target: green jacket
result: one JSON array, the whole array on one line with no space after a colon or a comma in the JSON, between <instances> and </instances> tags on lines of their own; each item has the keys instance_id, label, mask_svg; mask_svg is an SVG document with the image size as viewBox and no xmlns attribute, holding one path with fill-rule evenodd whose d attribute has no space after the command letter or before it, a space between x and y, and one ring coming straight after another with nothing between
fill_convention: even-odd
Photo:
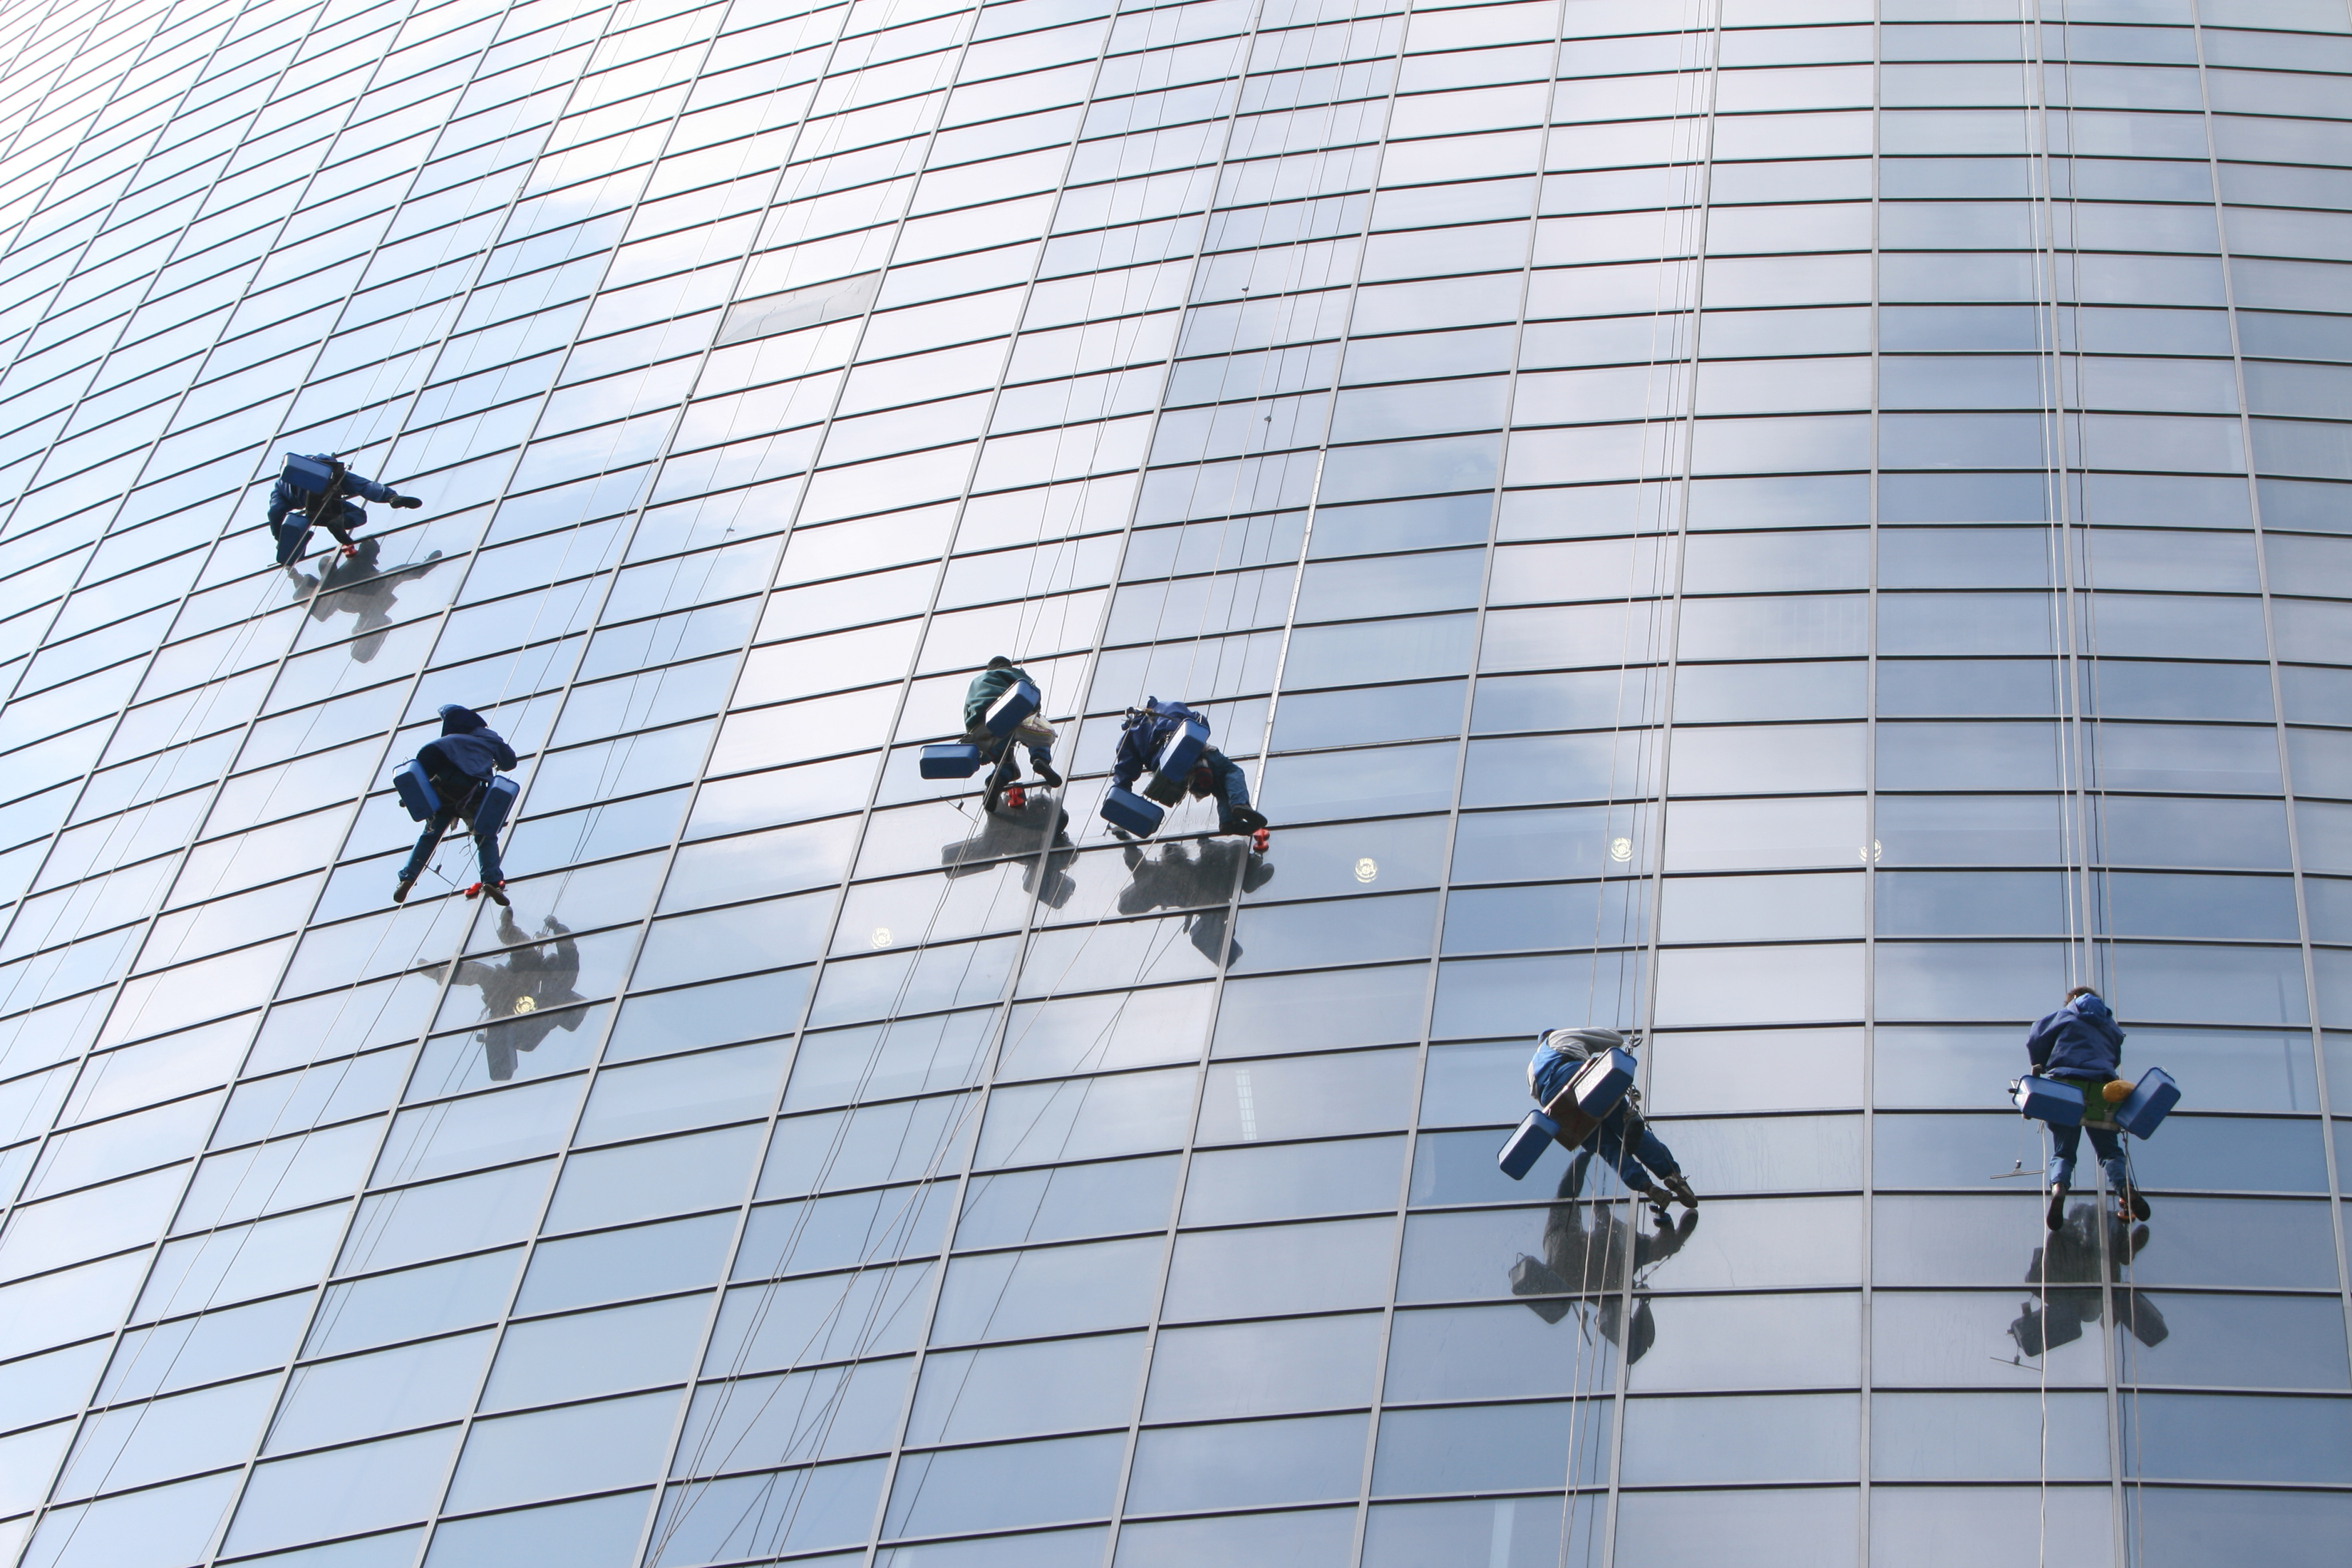
<instances>
[{"instance_id":1,"label":"green jacket","mask_svg":"<svg viewBox=\"0 0 2352 1568\"><path fill-rule=\"evenodd\" d=\"M968 689L963 711L966 731L979 728L987 710L1002 695L1018 682L1033 679L1024 669L1013 668L985 669L973 679Z\"/></svg>"}]
</instances>

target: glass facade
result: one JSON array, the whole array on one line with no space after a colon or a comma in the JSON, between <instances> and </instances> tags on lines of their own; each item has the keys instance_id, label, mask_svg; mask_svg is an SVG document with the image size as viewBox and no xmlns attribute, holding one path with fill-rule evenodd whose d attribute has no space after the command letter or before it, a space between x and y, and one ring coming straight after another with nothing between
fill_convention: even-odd
<instances>
[{"instance_id":1,"label":"glass facade","mask_svg":"<svg viewBox=\"0 0 2352 1568\"><path fill-rule=\"evenodd\" d=\"M2340 1563L2352 1530L2352 1394L2342 1202L2352 1070L2352 42L2345 0L10 0L0 19L0 1559L26 1568L654 1568L784 1560L843 1568L1125 1568ZM2133 1156L2153 1223L2104 1224L2094 1190L2045 1234L2038 1134L2006 1105L2024 1023L2093 983L2187 1100ZM1558 1148L1519 1184L1494 1169L1538 1029L1642 1026L1644 1104L1706 1201L1665 1221ZM454 836L406 905L388 898L413 829L388 786L446 701L478 706L523 755L508 912L464 897L473 852ZM1188 804L1156 844L1118 843L1097 817L1121 711L1150 694L1201 705L1276 827L1263 856ZM914 766L994 653L1037 675L1070 784L998 816ZM283 451L334 451L427 503L375 516L358 554L273 567L262 498Z\"/></svg>"}]
</instances>

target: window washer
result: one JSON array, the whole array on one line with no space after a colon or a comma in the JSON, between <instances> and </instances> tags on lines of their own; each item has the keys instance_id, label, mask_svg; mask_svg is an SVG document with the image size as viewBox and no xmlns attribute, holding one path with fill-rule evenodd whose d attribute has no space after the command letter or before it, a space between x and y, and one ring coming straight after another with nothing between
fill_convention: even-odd
<instances>
[{"instance_id":1,"label":"window washer","mask_svg":"<svg viewBox=\"0 0 2352 1568\"><path fill-rule=\"evenodd\" d=\"M1267 818L1252 808L1246 778L1239 765L1213 747L1206 747L1171 794L1163 789L1164 781L1155 772L1142 793L1162 805L1174 805L1186 794L1196 799L1215 799L1219 810L1219 834L1252 837L1268 829ZM1111 778L1119 790L1129 790L1152 766L1171 735L1187 719L1200 723L1205 734L1206 719L1182 703L1149 701L1144 708L1131 710L1123 726Z\"/></svg>"},{"instance_id":2,"label":"window washer","mask_svg":"<svg viewBox=\"0 0 2352 1568\"><path fill-rule=\"evenodd\" d=\"M1699 1200L1670 1152L1639 1111L1637 1092L1631 1091L1579 1145L1583 1151L1596 1152L1616 1170L1629 1190L1663 1212L1670 1198L1695 1211ZM1585 1027L1555 1029L1542 1037L1528 1067L1528 1083L1539 1106L1550 1104L1588 1060L1614 1049L1631 1049L1639 1044L1612 1028Z\"/></svg>"},{"instance_id":3,"label":"window washer","mask_svg":"<svg viewBox=\"0 0 2352 1568\"><path fill-rule=\"evenodd\" d=\"M458 704L447 704L438 710L444 724L441 736L420 748L415 760L442 804L425 823L409 859L401 871L394 895L394 902L404 902L447 828L458 818L466 819L477 845L481 879L478 888L499 905L508 905L496 837L502 820L477 821L476 813L488 796L494 771L511 771L519 764L515 752L478 713Z\"/></svg>"},{"instance_id":4,"label":"window washer","mask_svg":"<svg viewBox=\"0 0 2352 1568\"><path fill-rule=\"evenodd\" d=\"M424 504L419 499L403 494L372 479L350 471L341 461L327 454L290 454L269 495L267 521L276 538L278 563L289 568L307 555L310 530L315 524L326 527L348 559L359 549L352 534L367 521L362 500L382 501L395 509L415 509Z\"/></svg>"},{"instance_id":5,"label":"window washer","mask_svg":"<svg viewBox=\"0 0 2352 1568\"><path fill-rule=\"evenodd\" d=\"M984 809L993 811L998 797L1021 776L1021 765L1015 749L1016 742L1026 748L1031 764L1044 786L1059 788L1064 779L1052 766L1051 744L1055 732L1035 716L1023 721L1011 735L1000 737L990 732L984 721L988 710L1006 692L1022 680L1035 685L1034 679L1005 656L995 656L968 687L963 713L966 728L963 742L979 747L984 758L997 764L988 779Z\"/></svg>"},{"instance_id":6,"label":"window washer","mask_svg":"<svg viewBox=\"0 0 2352 1568\"><path fill-rule=\"evenodd\" d=\"M2034 1024L2025 1047L2037 1075L2079 1085L2084 1091L2086 1118L2126 1098L2131 1087L2116 1078L2124 1036L2104 1001L2092 987L2080 984L2068 992L2065 1005ZM2130 1185L2122 1142L2114 1124L2087 1121L2084 1126L2051 1126L2052 1154L2046 1172L2052 1195L2046 1215L2047 1229L2056 1231L2062 1226L2082 1135L2087 1130L2112 1192L2134 1218L2146 1220L2152 1211L2147 1199ZM2123 1092L2109 1092L2110 1084L2117 1084Z\"/></svg>"}]
</instances>

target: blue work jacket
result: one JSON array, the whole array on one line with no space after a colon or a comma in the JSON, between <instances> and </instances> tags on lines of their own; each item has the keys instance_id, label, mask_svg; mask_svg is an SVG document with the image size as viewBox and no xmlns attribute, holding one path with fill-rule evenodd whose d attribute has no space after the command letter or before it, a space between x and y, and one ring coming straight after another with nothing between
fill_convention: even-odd
<instances>
[{"instance_id":1,"label":"blue work jacket","mask_svg":"<svg viewBox=\"0 0 2352 1568\"><path fill-rule=\"evenodd\" d=\"M2103 999L2087 993L2036 1022L2028 1038L2027 1050L2033 1068L2048 1077L2106 1079L2116 1076L2124 1035Z\"/></svg>"}]
</instances>

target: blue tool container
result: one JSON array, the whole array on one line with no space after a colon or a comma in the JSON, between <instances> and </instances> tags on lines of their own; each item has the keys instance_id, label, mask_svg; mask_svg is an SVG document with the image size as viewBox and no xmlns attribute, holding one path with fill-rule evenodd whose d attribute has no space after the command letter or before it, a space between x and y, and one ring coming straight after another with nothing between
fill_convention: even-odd
<instances>
[{"instance_id":1,"label":"blue tool container","mask_svg":"<svg viewBox=\"0 0 2352 1568\"><path fill-rule=\"evenodd\" d=\"M286 457L282 478L290 487L315 494L323 494L336 479L333 467L306 456L289 453Z\"/></svg>"},{"instance_id":2,"label":"blue tool container","mask_svg":"<svg viewBox=\"0 0 2352 1568\"><path fill-rule=\"evenodd\" d=\"M1164 813L1157 806L1129 791L1114 785L1108 792L1100 810L1101 816L1115 826L1139 837L1149 837L1158 829L1164 818Z\"/></svg>"},{"instance_id":3,"label":"blue tool container","mask_svg":"<svg viewBox=\"0 0 2352 1568\"><path fill-rule=\"evenodd\" d=\"M1157 775L1181 786L1208 747L1209 727L1199 719L1184 719L1153 761L1152 769Z\"/></svg>"},{"instance_id":4,"label":"blue tool container","mask_svg":"<svg viewBox=\"0 0 2352 1568\"><path fill-rule=\"evenodd\" d=\"M494 777L484 787L471 820L474 832L495 834L502 827L519 794L519 786L513 779L507 777Z\"/></svg>"},{"instance_id":5,"label":"blue tool container","mask_svg":"<svg viewBox=\"0 0 2352 1568\"><path fill-rule=\"evenodd\" d=\"M1038 711L1042 700L1038 689L1028 680L1018 680L986 710L982 724L991 734L1000 737L1010 736L1022 722Z\"/></svg>"},{"instance_id":6,"label":"blue tool container","mask_svg":"<svg viewBox=\"0 0 2352 1568\"><path fill-rule=\"evenodd\" d=\"M2023 1115L2055 1127L2079 1126L2084 1120L2084 1096L2083 1089L2074 1084L2034 1075L2011 1081L2012 1099Z\"/></svg>"},{"instance_id":7,"label":"blue tool container","mask_svg":"<svg viewBox=\"0 0 2352 1568\"><path fill-rule=\"evenodd\" d=\"M1568 1096L1578 1109L1596 1120L1607 1117L1622 1100L1633 1083L1637 1068L1634 1058L1623 1049L1614 1048L1590 1060L1572 1077L1568 1087Z\"/></svg>"},{"instance_id":8,"label":"blue tool container","mask_svg":"<svg viewBox=\"0 0 2352 1568\"><path fill-rule=\"evenodd\" d=\"M1503 1147L1498 1155L1498 1167L1514 1181L1520 1180L1532 1169L1545 1150L1558 1136L1559 1124L1541 1110L1530 1111Z\"/></svg>"},{"instance_id":9,"label":"blue tool container","mask_svg":"<svg viewBox=\"0 0 2352 1568\"><path fill-rule=\"evenodd\" d=\"M2149 1137L2181 1098L2178 1086L2163 1069L2151 1068L2140 1079L2131 1094L2114 1110L2114 1120L2121 1128L2144 1141Z\"/></svg>"},{"instance_id":10,"label":"blue tool container","mask_svg":"<svg viewBox=\"0 0 2352 1568\"><path fill-rule=\"evenodd\" d=\"M925 746L921 751L919 762L920 775L927 779L967 779L981 767L985 760L979 746L967 743L950 743Z\"/></svg>"},{"instance_id":11,"label":"blue tool container","mask_svg":"<svg viewBox=\"0 0 2352 1568\"><path fill-rule=\"evenodd\" d=\"M439 797L422 767L412 759L395 771L393 781L397 797L413 820L423 822L428 819L440 808Z\"/></svg>"}]
</instances>

